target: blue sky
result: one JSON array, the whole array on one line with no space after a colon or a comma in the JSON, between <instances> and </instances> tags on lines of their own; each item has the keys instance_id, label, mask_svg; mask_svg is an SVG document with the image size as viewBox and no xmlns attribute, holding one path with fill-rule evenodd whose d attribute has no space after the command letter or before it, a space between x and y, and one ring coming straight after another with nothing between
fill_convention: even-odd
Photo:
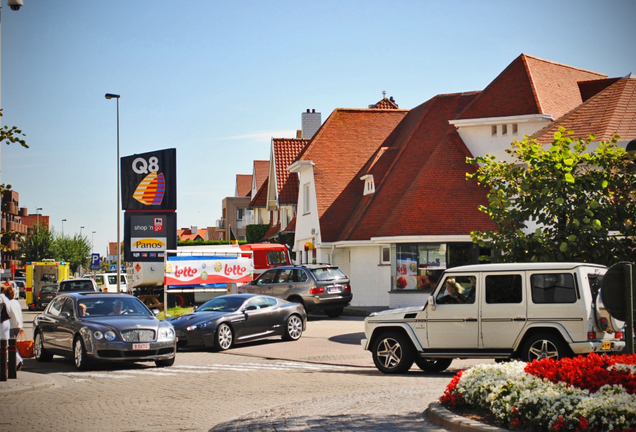
<instances>
[{"instance_id":1,"label":"blue sky","mask_svg":"<svg viewBox=\"0 0 636 432\"><path fill-rule=\"evenodd\" d=\"M105 93L120 94L120 156L168 148L177 148L178 227L215 225L222 213L222 199L234 193L236 174L251 174L253 160L269 159L270 137L293 137L301 125L301 113L309 108L321 112L323 122L336 107L364 108L380 100L384 90L403 108L410 109L441 93L481 90L522 53L618 77L636 71L635 26L636 4L633 0L521 1L304 1L25 0L22 10L11 11L2 0L2 125L18 125L27 135L28 148L2 145L0 182L10 184L20 195L20 205L33 213L40 206L55 230L70 235L81 232L94 242L94 251L104 255L108 241L116 241L116 101L103 98Z\"/></svg>"}]
</instances>

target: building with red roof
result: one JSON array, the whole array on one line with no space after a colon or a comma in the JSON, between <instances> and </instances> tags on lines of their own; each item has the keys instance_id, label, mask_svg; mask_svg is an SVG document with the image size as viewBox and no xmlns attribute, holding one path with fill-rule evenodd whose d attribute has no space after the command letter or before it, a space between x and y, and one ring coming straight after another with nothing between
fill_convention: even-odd
<instances>
[{"instance_id":1,"label":"building with red roof","mask_svg":"<svg viewBox=\"0 0 636 432\"><path fill-rule=\"evenodd\" d=\"M465 158L490 154L502 159L508 157L505 151L513 140L537 133L547 134L562 121L577 126L576 119L597 125L591 128L598 134L603 125L624 133L627 140L633 139L633 96L630 92L631 82L607 79L606 75L521 54L482 91L438 95L408 112L386 103L372 105L368 110L336 109L288 170L298 175L299 188L294 250L299 262L329 262L338 265L350 276L355 305L397 307L423 304L430 285L448 267L476 262L481 251L471 241L470 232L494 229L492 221L477 208L487 203L486 191L465 178L474 168ZM398 275L407 275L406 282L398 282Z\"/></svg>"}]
</instances>

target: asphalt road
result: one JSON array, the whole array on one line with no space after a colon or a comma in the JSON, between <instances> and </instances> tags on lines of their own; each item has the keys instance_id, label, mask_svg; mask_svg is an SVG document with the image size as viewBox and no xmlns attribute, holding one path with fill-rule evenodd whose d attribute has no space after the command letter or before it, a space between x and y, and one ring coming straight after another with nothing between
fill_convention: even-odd
<instances>
[{"instance_id":1,"label":"asphalt road","mask_svg":"<svg viewBox=\"0 0 636 432\"><path fill-rule=\"evenodd\" d=\"M202 351L179 352L174 367L160 369L149 363L125 365L102 365L88 372L77 372L71 361L57 357L50 363L39 363L32 359L25 360L24 371L48 374L57 384L49 389L3 397L0 404L0 428L14 432L38 430L163 431L300 430L443 430L422 417L429 403L437 400L456 371L479 363L475 361L455 361L449 370L438 374L425 374L414 367L408 374L400 376L383 375L374 368L370 353L362 350L363 319L355 317L328 318L324 316L311 316L304 336L296 342L284 342L278 339L241 346L222 353ZM25 330L30 334L33 313L25 312Z\"/></svg>"}]
</instances>

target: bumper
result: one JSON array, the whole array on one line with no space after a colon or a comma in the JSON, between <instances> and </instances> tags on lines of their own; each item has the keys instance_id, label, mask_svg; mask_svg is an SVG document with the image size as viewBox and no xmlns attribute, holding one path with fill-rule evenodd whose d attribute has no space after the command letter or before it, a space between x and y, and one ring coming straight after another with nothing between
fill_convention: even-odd
<instances>
[{"instance_id":1,"label":"bumper","mask_svg":"<svg viewBox=\"0 0 636 432\"><path fill-rule=\"evenodd\" d=\"M588 354L592 352L597 353L622 353L625 347L625 341L620 340L610 341L601 341L591 340L593 341L578 342L570 343L569 345L572 350L574 354ZM610 348L603 349L603 342L610 344Z\"/></svg>"},{"instance_id":2,"label":"bumper","mask_svg":"<svg viewBox=\"0 0 636 432\"><path fill-rule=\"evenodd\" d=\"M349 305L353 297L351 293L344 293L339 295L327 296L322 297L317 295L315 296L304 297L303 300L305 306L308 311L321 310L327 310L334 309L343 308Z\"/></svg>"},{"instance_id":3,"label":"bumper","mask_svg":"<svg viewBox=\"0 0 636 432\"><path fill-rule=\"evenodd\" d=\"M87 353L93 359L97 360L120 361L146 361L165 360L173 358L176 353L176 343L174 340L166 342L148 342L148 349L133 349L133 343L125 342L94 343L92 352Z\"/></svg>"},{"instance_id":4,"label":"bumper","mask_svg":"<svg viewBox=\"0 0 636 432\"><path fill-rule=\"evenodd\" d=\"M176 330L177 341L177 346L179 349L196 348L212 348L214 345L214 332L198 331L196 330L192 331L180 330Z\"/></svg>"}]
</instances>

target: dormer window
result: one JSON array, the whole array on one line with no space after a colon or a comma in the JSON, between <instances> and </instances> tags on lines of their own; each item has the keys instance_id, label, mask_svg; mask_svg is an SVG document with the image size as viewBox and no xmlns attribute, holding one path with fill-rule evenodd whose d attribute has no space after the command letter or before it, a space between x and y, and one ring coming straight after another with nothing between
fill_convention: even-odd
<instances>
[{"instance_id":1,"label":"dormer window","mask_svg":"<svg viewBox=\"0 0 636 432\"><path fill-rule=\"evenodd\" d=\"M375 193L375 189L373 175L368 174L361 177L360 180L362 180L365 182L363 195L367 195Z\"/></svg>"}]
</instances>

